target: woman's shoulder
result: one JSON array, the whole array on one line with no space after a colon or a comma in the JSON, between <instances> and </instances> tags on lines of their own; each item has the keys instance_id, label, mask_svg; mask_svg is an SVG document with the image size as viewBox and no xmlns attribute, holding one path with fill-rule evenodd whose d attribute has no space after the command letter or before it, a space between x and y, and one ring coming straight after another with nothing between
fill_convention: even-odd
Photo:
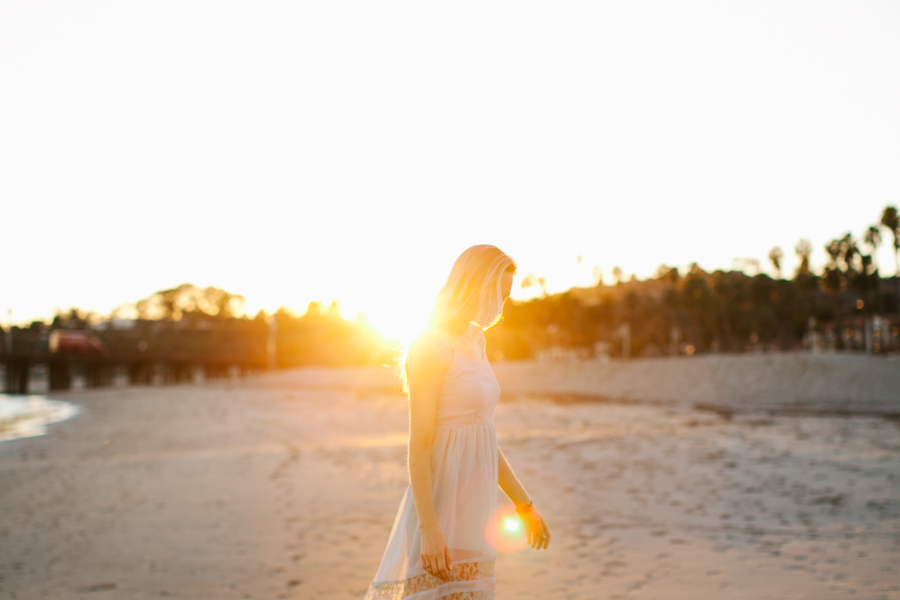
<instances>
[{"instance_id":1,"label":"woman's shoulder","mask_svg":"<svg viewBox=\"0 0 900 600\"><path fill-rule=\"evenodd\" d=\"M410 347L418 352L432 353L441 351L443 349L452 349L449 335L445 332L436 328L429 328L420 332L414 339Z\"/></svg>"},{"instance_id":2,"label":"woman's shoulder","mask_svg":"<svg viewBox=\"0 0 900 600\"><path fill-rule=\"evenodd\" d=\"M409 353L414 362L425 363L430 363L440 367L449 368L453 358L454 351L450 343L448 335L441 330L435 328L431 328L421 332L411 343Z\"/></svg>"}]
</instances>

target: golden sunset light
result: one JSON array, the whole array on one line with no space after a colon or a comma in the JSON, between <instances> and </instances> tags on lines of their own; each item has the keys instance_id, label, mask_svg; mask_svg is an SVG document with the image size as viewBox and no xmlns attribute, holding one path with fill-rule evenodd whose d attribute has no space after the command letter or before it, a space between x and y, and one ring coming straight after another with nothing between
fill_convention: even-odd
<instances>
[{"instance_id":1,"label":"golden sunset light","mask_svg":"<svg viewBox=\"0 0 900 600\"><path fill-rule=\"evenodd\" d=\"M348 319L361 311L382 328L404 336L434 298L453 256L474 243L493 243L516 257L520 271L513 298L533 297L540 288L520 289L519 282L530 273L543 279L549 293L592 284L595 267L609 284L617 266L625 276L650 277L660 264L728 269L740 258L764 259L770 247L792 248L801 237L812 241L814 264L825 263L824 242L848 229L859 235L887 202L900 196L894 165L900 164L900 82L895 75L900 57L891 3L869 12L844 5L806 12L804 3L761 3L753 9L699 4L657 6L651 16L638 4L521 7L510 2L477 7L481 18L471 20L464 6L443 7L353 5L354 18L332 6L284 3L257 10L236 4L96 3L103 20L85 5L6 3L0 23L0 187L5 227L0 252L28 258L8 262L0 309L19 324L74 306L100 314L180 283L217 287L245 296L248 314L283 306L302 313L309 301L339 301ZM889 245L881 245L879 262L891 263ZM784 260L786 271L797 265L790 250Z\"/></svg>"},{"instance_id":2,"label":"golden sunset light","mask_svg":"<svg viewBox=\"0 0 900 600\"><path fill-rule=\"evenodd\" d=\"M900 52L900 3L896 0L518 0L470 1L2 0L0 15L0 598L262 600L593 600L678 598L900 599Z\"/></svg>"}]
</instances>

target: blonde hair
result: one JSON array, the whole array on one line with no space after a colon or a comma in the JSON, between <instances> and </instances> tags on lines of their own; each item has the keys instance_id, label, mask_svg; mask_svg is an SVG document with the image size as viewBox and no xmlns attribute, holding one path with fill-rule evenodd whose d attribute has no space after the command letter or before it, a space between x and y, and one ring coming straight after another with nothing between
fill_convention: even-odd
<instances>
[{"instance_id":1,"label":"blonde hair","mask_svg":"<svg viewBox=\"0 0 900 600\"><path fill-rule=\"evenodd\" d=\"M502 290L502 275L507 271L515 271L516 265L512 258L495 246L483 244L470 247L457 258L445 283L439 292L433 306L429 324L433 327L452 333L464 334L470 323L474 323L483 330L487 330L501 320L504 301Z\"/></svg>"},{"instance_id":2,"label":"blonde hair","mask_svg":"<svg viewBox=\"0 0 900 600\"><path fill-rule=\"evenodd\" d=\"M482 244L470 247L457 258L446 281L436 297L429 320L429 327L460 337L471 332L473 327L484 331L502 321L504 300L502 285L503 274L508 271L515 272L517 266L513 259L493 245ZM402 361L401 379L404 391L408 393L408 366L409 352L417 342L413 341Z\"/></svg>"}]
</instances>

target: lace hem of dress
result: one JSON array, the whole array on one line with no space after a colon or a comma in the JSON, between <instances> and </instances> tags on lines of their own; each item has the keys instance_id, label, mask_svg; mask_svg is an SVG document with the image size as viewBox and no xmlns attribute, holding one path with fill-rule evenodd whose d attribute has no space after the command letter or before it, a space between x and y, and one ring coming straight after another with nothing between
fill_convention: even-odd
<instances>
[{"instance_id":1,"label":"lace hem of dress","mask_svg":"<svg viewBox=\"0 0 900 600\"><path fill-rule=\"evenodd\" d=\"M486 560L455 564L453 577L449 582L427 573L402 580L371 585L364 600L494 600L495 574L495 560Z\"/></svg>"}]
</instances>

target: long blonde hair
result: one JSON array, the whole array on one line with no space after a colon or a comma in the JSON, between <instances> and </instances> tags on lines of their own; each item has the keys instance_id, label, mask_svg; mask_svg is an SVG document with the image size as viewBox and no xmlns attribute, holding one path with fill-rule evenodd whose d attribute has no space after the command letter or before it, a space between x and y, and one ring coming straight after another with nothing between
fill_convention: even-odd
<instances>
[{"instance_id":1,"label":"long blonde hair","mask_svg":"<svg viewBox=\"0 0 900 600\"><path fill-rule=\"evenodd\" d=\"M502 289L502 277L505 271L515 271L516 265L512 258L495 246L483 244L470 247L457 258L445 283L439 292L433 306L429 324L434 327L452 334L464 334L470 323L474 323L483 330L487 330L501 320L504 300Z\"/></svg>"},{"instance_id":2,"label":"long blonde hair","mask_svg":"<svg viewBox=\"0 0 900 600\"><path fill-rule=\"evenodd\" d=\"M493 245L482 244L469 247L457 258L446 281L435 299L429 321L430 328L443 331L455 337L460 337L470 332L474 328L484 331L501 321L504 302L502 283L503 274L508 271L515 272L517 266L513 259ZM408 378L409 352L403 359L401 377L404 391L408 392ZM416 344L413 340L409 350Z\"/></svg>"}]
</instances>

